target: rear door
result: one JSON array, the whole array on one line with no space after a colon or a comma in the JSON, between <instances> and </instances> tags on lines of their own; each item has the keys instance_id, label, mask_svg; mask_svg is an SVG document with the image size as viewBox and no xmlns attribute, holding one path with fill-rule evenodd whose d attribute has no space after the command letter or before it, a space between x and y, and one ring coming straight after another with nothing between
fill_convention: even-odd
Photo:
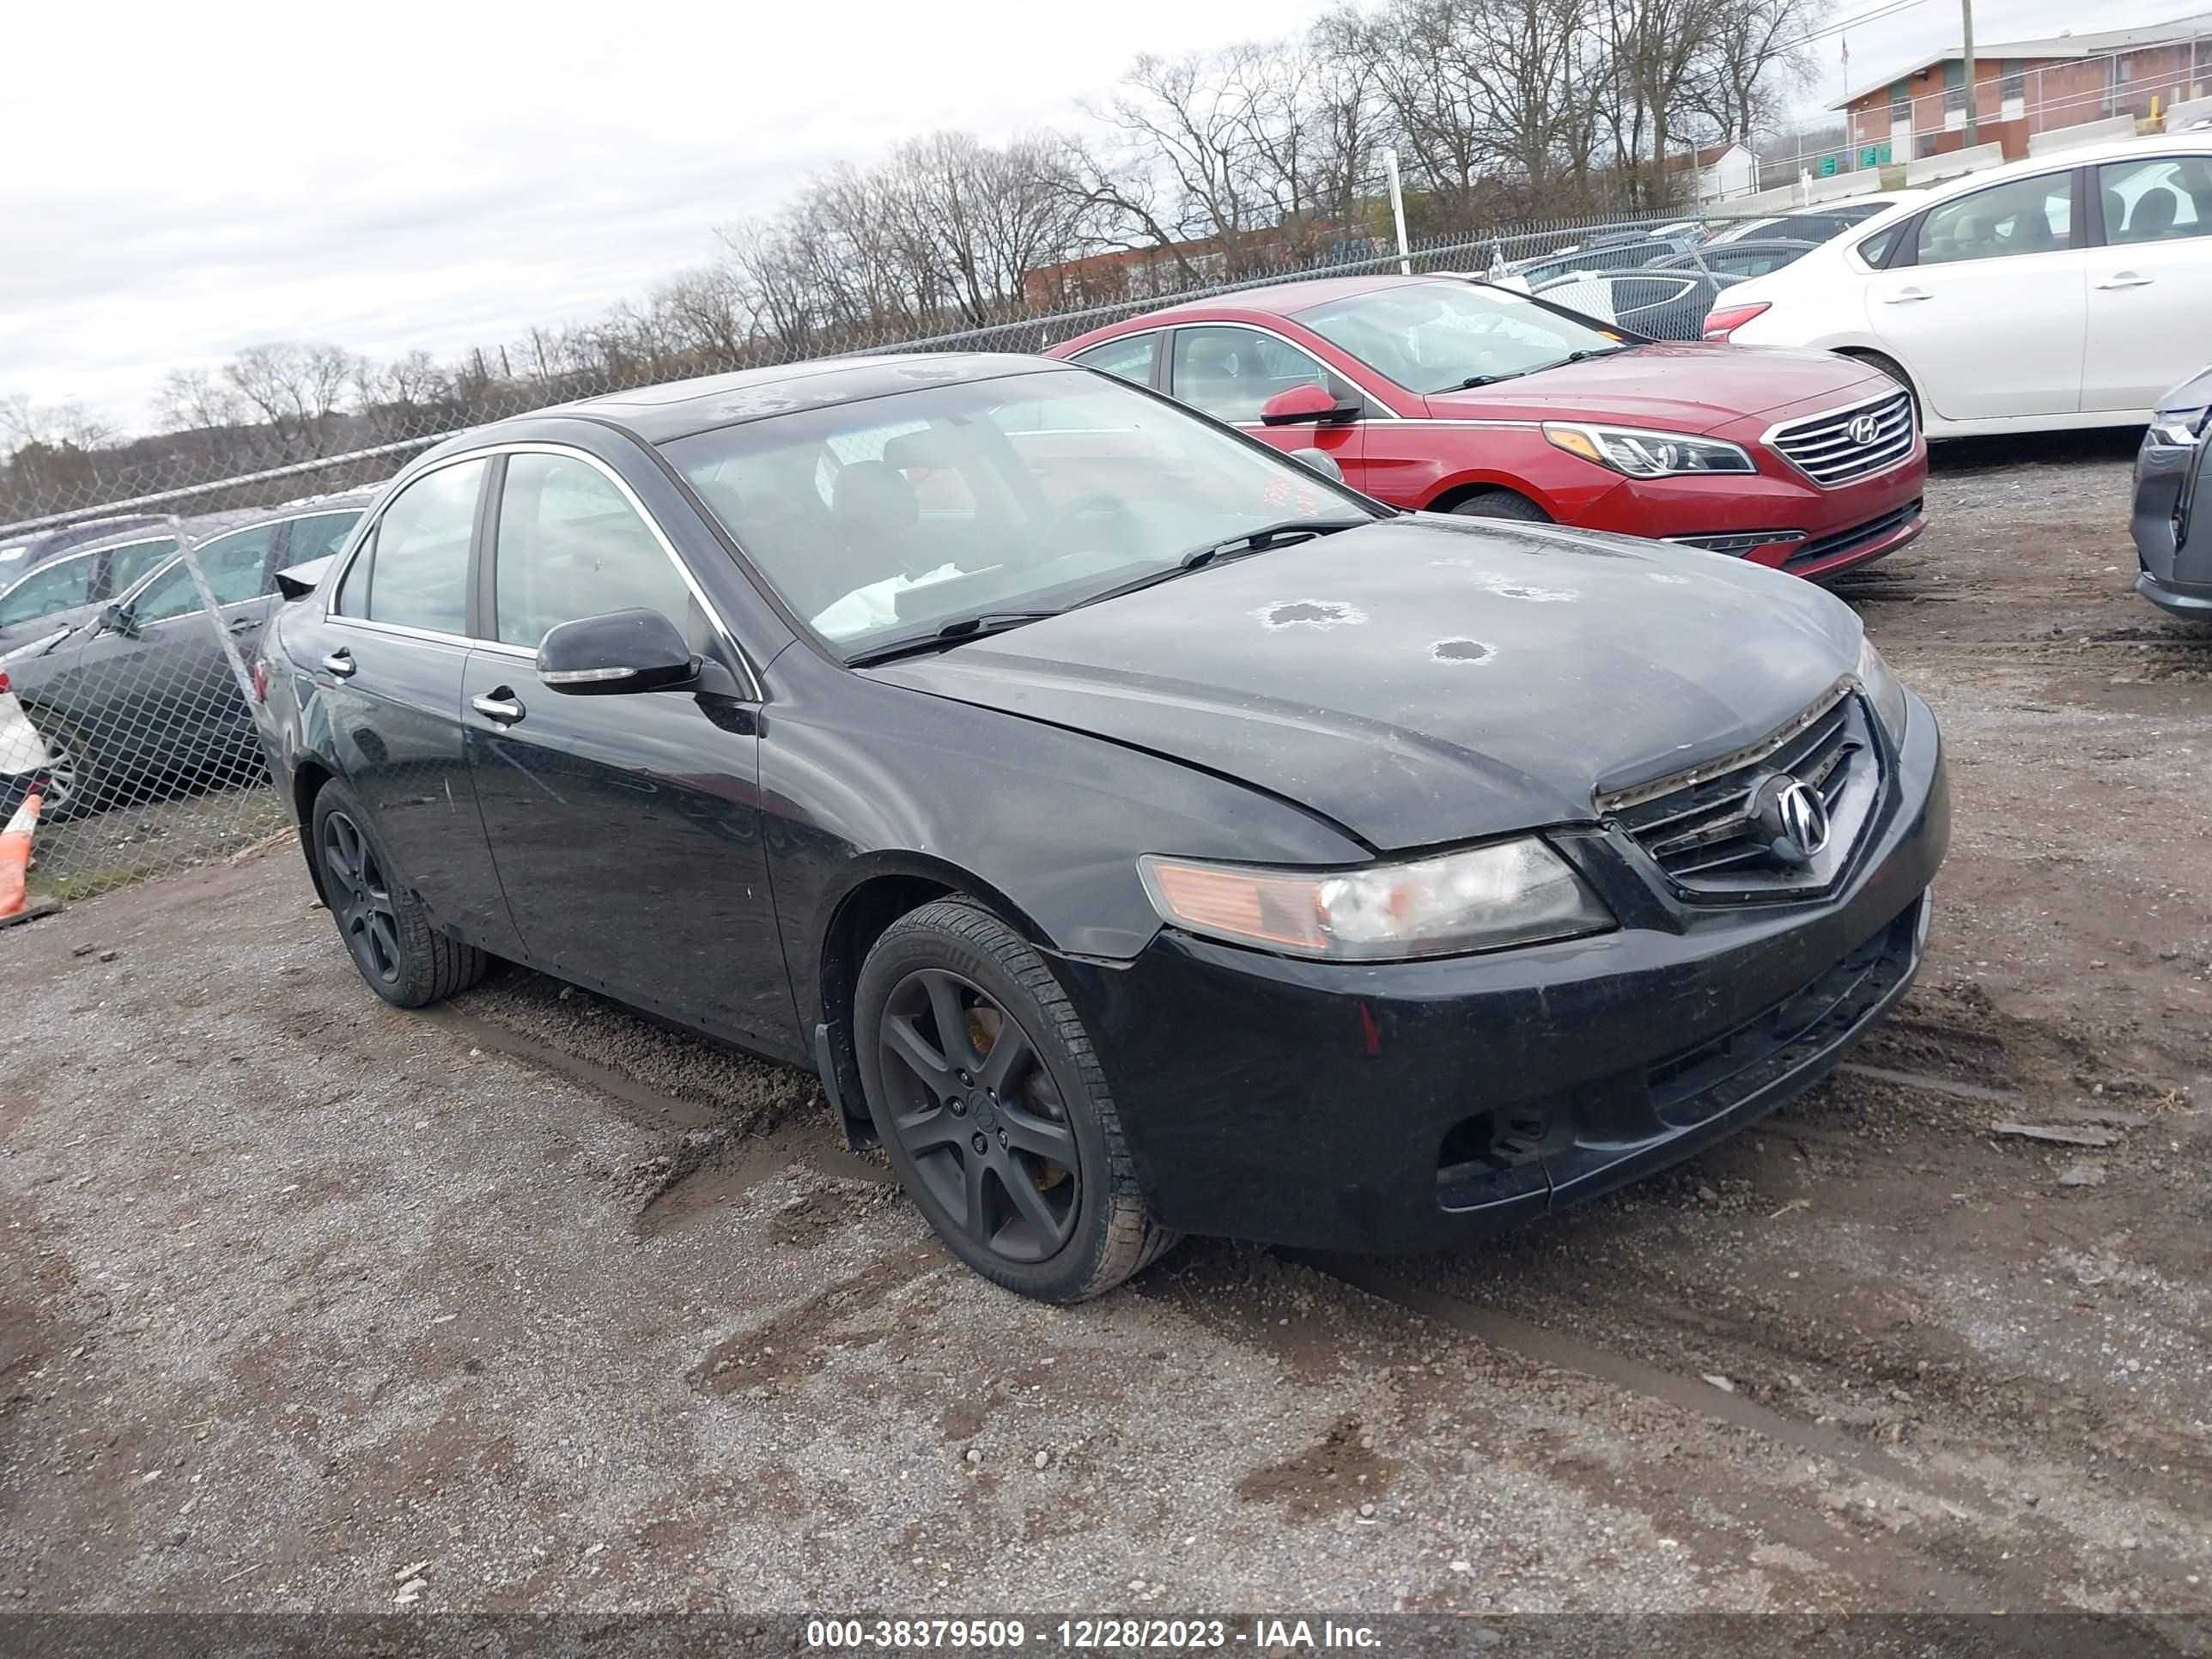
<instances>
[{"instance_id":1,"label":"rear door","mask_svg":"<svg viewBox=\"0 0 2212 1659\"><path fill-rule=\"evenodd\" d=\"M2087 330L2081 408L2086 411L2123 413L2146 419L2163 394L2197 367L2212 361L2212 155L2148 156L2101 165L2094 174L2103 234L2087 257Z\"/></svg>"},{"instance_id":2,"label":"rear door","mask_svg":"<svg viewBox=\"0 0 2212 1659\"><path fill-rule=\"evenodd\" d=\"M314 678L313 707L304 713L311 739L328 741L350 785L369 811L393 863L438 924L499 955L520 953L485 837L461 722L464 681L471 646L467 628L471 548L492 464L490 456L460 457L419 475L391 497L337 578L325 616L286 625L287 647Z\"/></svg>"},{"instance_id":3,"label":"rear door","mask_svg":"<svg viewBox=\"0 0 2212 1659\"><path fill-rule=\"evenodd\" d=\"M1173 331L1168 365L1170 394L1203 412L1237 426L1284 453L1316 447L1336 461L1347 484L1367 489L1364 427L1374 405L1358 387L1303 348L1273 334L1242 324L1210 324L1181 326ZM1361 419L1342 423L1267 426L1261 421L1263 405L1277 393L1304 385L1322 385L1343 404L1357 404L1364 410Z\"/></svg>"},{"instance_id":4,"label":"rear door","mask_svg":"<svg viewBox=\"0 0 2212 1659\"><path fill-rule=\"evenodd\" d=\"M2069 168L2016 179L1952 198L1924 211L1913 223L1899 261L1871 275L1868 293L1869 323L1884 346L1911 373L1924 402L1943 418L1961 421L2072 414L2079 410L2086 316L2086 262L2075 170Z\"/></svg>"},{"instance_id":5,"label":"rear door","mask_svg":"<svg viewBox=\"0 0 2212 1659\"><path fill-rule=\"evenodd\" d=\"M683 566L670 540L609 465L580 452L547 447L508 453L495 480L477 598L477 645L465 667L462 716L470 763L495 868L524 950L536 965L696 1026L789 1044L796 1021L770 902L758 793L760 708L751 675ZM714 665L696 689L606 696L557 693L538 680L533 659L544 633L561 623L639 605L661 611Z\"/></svg>"}]
</instances>

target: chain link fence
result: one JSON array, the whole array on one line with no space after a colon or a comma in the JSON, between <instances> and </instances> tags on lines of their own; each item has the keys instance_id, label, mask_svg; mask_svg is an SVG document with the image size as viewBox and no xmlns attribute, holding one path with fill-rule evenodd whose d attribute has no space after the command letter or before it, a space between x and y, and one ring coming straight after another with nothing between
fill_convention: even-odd
<instances>
[{"instance_id":1,"label":"chain link fence","mask_svg":"<svg viewBox=\"0 0 2212 1659\"><path fill-rule=\"evenodd\" d=\"M334 550L391 476L432 443L487 422L618 388L807 358L884 350L1040 351L1095 328L1155 308L1302 277L1395 271L1486 274L1662 338L1696 338L1706 301L1688 289L1718 280L1698 261L1705 224L1682 219L1516 226L1476 236L1430 239L1403 254L1366 238L1330 246L1324 257L1285 260L1173 289L1153 265L1133 264L1121 298L1071 308L1027 310L977 325L933 331L812 325L749 337L725 351L641 358L568 374L487 376L432 403L359 409L314 434L281 426L178 434L61 457L17 453L1 474L0 588L0 803L11 811L33 787L44 793L29 885L34 896L74 899L150 877L220 864L283 836L289 824L257 732L252 667L258 635L278 604L276 574ZM1637 308L1634 281L1658 276L1673 305ZM1202 261L1181 264L1171 276L1217 274Z\"/></svg>"}]
</instances>

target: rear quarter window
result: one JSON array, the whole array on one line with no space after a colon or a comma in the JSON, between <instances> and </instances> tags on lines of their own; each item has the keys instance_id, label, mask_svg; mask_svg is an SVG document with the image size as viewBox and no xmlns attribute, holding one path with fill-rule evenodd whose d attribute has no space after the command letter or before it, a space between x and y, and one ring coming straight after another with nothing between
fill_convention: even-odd
<instances>
[{"instance_id":1,"label":"rear quarter window","mask_svg":"<svg viewBox=\"0 0 2212 1659\"><path fill-rule=\"evenodd\" d=\"M1905 225L1899 222L1859 241L1856 248L1859 255L1869 266L1878 269L1885 266L1895 251L1903 234Z\"/></svg>"}]
</instances>

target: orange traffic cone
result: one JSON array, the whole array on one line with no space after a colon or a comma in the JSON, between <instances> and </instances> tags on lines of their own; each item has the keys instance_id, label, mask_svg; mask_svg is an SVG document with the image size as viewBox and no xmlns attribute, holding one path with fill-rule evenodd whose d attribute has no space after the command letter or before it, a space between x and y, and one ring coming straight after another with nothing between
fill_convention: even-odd
<instances>
[{"instance_id":1,"label":"orange traffic cone","mask_svg":"<svg viewBox=\"0 0 2212 1659\"><path fill-rule=\"evenodd\" d=\"M10 818L4 831L0 831L0 927L30 920L59 908L53 901L44 901L33 907L27 902L27 874L33 836L42 804L42 793L35 786Z\"/></svg>"}]
</instances>

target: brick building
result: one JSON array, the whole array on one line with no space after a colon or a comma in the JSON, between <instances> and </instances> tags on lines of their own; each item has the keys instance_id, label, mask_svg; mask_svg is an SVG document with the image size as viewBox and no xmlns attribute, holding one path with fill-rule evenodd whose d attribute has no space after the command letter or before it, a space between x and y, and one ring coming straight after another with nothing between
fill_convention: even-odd
<instances>
[{"instance_id":1,"label":"brick building","mask_svg":"<svg viewBox=\"0 0 2212 1659\"><path fill-rule=\"evenodd\" d=\"M2042 40L1977 42L1974 100L1978 142L2002 143L2007 160L2025 156L2034 133L2121 116L2146 117L2179 103L2212 95L2212 13L2203 13L2155 24L2104 32L2072 32ZM1863 154L1887 143L1898 162L1955 150L1963 145L1967 94L1962 52L1954 46L1830 106L1844 113L1851 144Z\"/></svg>"}]
</instances>

